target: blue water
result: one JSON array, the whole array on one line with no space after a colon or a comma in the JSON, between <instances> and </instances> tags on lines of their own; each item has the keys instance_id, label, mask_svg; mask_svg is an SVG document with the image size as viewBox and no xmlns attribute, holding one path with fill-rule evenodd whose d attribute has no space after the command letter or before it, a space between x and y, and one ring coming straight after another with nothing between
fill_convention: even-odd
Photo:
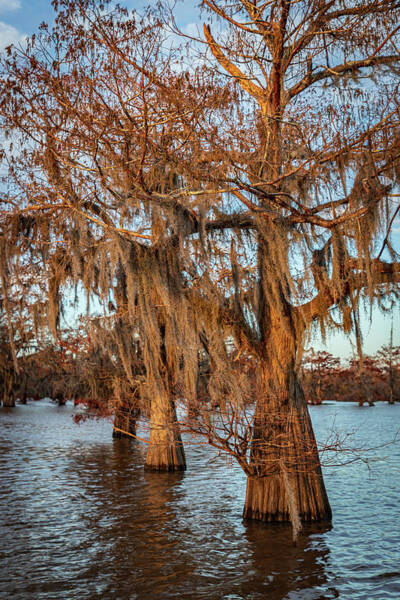
<instances>
[{"instance_id":1,"label":"blue water","mask_svg":"<svg viewBox=\"0 0 400 600\"><path fill-rule=\"evenodd\" d=\"M120 599L159 600L179 598L217 600L261 599L320 600L332 598L369 600L400 599L400 445L391 443L400 427L400 406L377 405L363 408L350 404L332 404L310 408L319 445L335 444L339 436L343 451L337 455L322 453L325 480L334 516L331 528L305 527L294 545L290 526L243 522L241 516L245 490L245 477L238 467L221 458L210 462L215 453L206 446L185 441L188 470L183 474L156 474L143 472L144 449L139 443L112 439L110 422L94 421L77 426L72 421L74 407L57 407L48 400L11 409L0 408L0 598L18 600Z\"/></svg>"}]
</instances>

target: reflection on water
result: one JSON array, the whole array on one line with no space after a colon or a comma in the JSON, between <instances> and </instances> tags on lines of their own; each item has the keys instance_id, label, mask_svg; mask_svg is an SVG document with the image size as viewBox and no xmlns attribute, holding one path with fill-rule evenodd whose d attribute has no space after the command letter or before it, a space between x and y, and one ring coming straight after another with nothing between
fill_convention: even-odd
<instances>
[{"instance_id":1,"label":"reflection on water","mask_svg":"<svg viewBox=\"0 0 400 600\"><path fill-rule=\"evenodd\" d=\"M56 406L43 402L10 409L0 409L0 598L53 600L81 598L159 600L176 598L220 600L257 599L305 600L338 598L379 600L400 598L399 474L399 448L394 446L375 451L375 456L386 456L384 461L373 464L371 473L359 464L326 471L326 482L334 513L333 528L305 527L294 546L290 527L242 522L241 515L246 480L238 467L226 465L222 459L208 465L212 452L205 446L186 444L189 470L183 474L158 474L143 471L144 449L140 444L126 440L112 440L110 423L89 421L78 427L72 421L73 408ZM400 407L379 406L365 410L351 405L313 407L312 414L319 439L324 439L334 419L340 431L351 433L355 445L376 445L390 439L400 423Z\"/></svg>"}]
</instances>

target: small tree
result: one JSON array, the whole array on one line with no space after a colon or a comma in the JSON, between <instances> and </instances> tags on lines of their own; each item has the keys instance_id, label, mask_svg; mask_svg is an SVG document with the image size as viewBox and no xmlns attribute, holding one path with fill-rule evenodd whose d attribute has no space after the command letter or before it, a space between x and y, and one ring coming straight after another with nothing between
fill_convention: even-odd
<instances>
[{"instance_id":1,"label":"small tree","mask_svg":"<svg viewBox=\"0 0 400 600\"><path fill-rule=\"evenodd\" d=\"M347 374L348 378L347 383L347 399L357 401L361 407L365 402L372 406L376 400L383 400L384 396L384 375L375 357L364 355L361 361L359 358L350 360L349 368Z\"/></svg>"},{"instance_id":2,"label":"small tree","mask_svg":"<svg viewBox=\"0 0 400 600\"><path fill-rule=\"evenodd\" d=\"M303 363L303 383L307 404L321 404L324 399L333 399L335 395L335 388L334 384L335 376L340 366L340 359L325 351L316 352L312 348L311 351L304 356Z\"/></svg>"},{"instance_id":3,"label":"small tree","mask_svg":"<svg viewBox=\"0 0 400 600\"><path fill-rule=\"evenodd\" d=\"M400 402L400 346L393 346L392 341L391 340L390 344L383 346L378 352L376 356L378 363L384 374L386 387L385 392L385 399L388 399L389 404L393 404L396 402Z\"/></svg>"}]
</instances>

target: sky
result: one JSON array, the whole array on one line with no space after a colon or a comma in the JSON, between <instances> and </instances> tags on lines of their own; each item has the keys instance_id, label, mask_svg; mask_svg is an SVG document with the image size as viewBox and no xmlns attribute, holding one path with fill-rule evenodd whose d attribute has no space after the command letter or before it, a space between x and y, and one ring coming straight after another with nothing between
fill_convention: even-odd
<instances>
[{"instance_id":1,"label":"sky","mask_svg":"<svg viewBox=\"0 0 400 600\"><path fill-rule=\"evenodd\" d=\"M16 44L23 41L25 37L35 32L43 21L52 24L54 13L50 0L0 0L0 51L11 43ZM364 342L364 351L369 354L373 354L380 346L389 342L391 328L393 323L393 343L400 346L400 306L398 302L391 314L384 315L375 308L372 313L372 322L367 314L361 317ZM317 350L326 350L339 357L348 358L353 352L352 340L340 333L328 335L325 344L321 339L321 335L315 332L310 343ZM188 32L195 31L196 25L199 21L199 0L184 0L177 3L174 11L178 24ZM121 3L131 9L139 9L146 5L146 1L136 0L121 0ZM400 218L395 224L395 233L400 248Z\"/></svg>"}]
</instances>

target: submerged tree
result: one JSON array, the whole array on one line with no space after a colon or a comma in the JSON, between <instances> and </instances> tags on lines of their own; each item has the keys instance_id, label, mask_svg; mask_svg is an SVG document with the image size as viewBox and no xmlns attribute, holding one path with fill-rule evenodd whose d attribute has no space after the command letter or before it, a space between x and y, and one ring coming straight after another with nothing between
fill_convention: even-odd
<instances>
[{"instance_id":1,"label":"submerged tree","mask_svg":"<svg viewBox=\"0 0 400 600\"><path fill-rule=\"evenodd\" d=\"M10 223L29 215L38 231L28 251L43 258L48 268L48 316L50 326L56 336L62 299L61 286L68 280L82 283L88 294L95 293L111 315L109 323L115 335L114 343L130 385L138 389L143 414L148 414L151 422L150 441L146 464L150 469L185 469L185 460L172 393L178 371L189 388L195 389L197 364L196 332L186 296L181 292L184 284L181 260L185 238L192 231L191 210L176 199L187 196L176 168L183 148L194 143L187 139L201 102L204 111L219 97L224 101L224 94L207 82L194 86L184 75L172 71L173 52L164 52L162 23L145 18L129 18L126 10L118 8L109 13L103 12L96 2L89 1L62 2L53 32L45 29L24 48L12 50L2 66L5 89L2 101L3 128L6 134L15 135L14 152L8 154L10 176L14 178L14 186L3 200ZM139 338L147 376L138 385L132 367L132 348Z\"/></svg>"},{"instance_id":2,"label":"submerged tree","mask_svg":"<svg viewBox=\"0 0 400 600\"><path fill-rule=\"evenodd\" d=\"M202 3L222 24L219 42L208 25L200 42L208 53L186 68L168 42L161 22L129 16L122 8L99 12L95 2L63 0L53 32L44 31L23 50L12 50L2 69L6 89L1 106L4 127L22 137L22 151L11 163L19 200L8 211L51 215L41 239L49 266L50 316L56 321L60 284L69 276L100 296L105 305L115 301L115 325L121 316L124 325L116 339L128 380L135 386L128 353L133 339L141 342L145 374L139 394L152 425L147 463L152 468L182 468L184 461L174 399L196 405L198 363L205 355L209 364L207 393L186 425L235 457L248 475L245 518L294 522L330 519L331 511L323 482L315 438L298 375L305 339L314 324L351 329L352 317L360 301L384 300L399 272L389 235L395 212L392 195L399 178L399 112L394 75L398 66L397 2L301 1L278 0L228 3L206 0ZM390 254L392 263L382 261L384 251ZM61 239L59 251L48 249Z\"/></svg>"},{"instance_id":3,"label":"submerged tree","mask_svg":"<svg viewBox=\"0 0 400 600\"><path fill-rule=\"evenodd\" d=\"M396 103L396 83L389 72L399 62L398 52L390 53L390 44L396 35L396 6L392 3L363 2L356 9L351 3L299 2L237 3L228 8L225 4L206 1L205 5L223 20L229 31L224 39L236 40L236 44L215 41L208 26L203 29L211 52L220 65L254 101L254 124L249 136L248 125L243 137L228 130L218 146L225 149L224 184L230 182L232 193L252 214L257 226L257 282L235 281L233 260L232 275L238 298L238 310L248 311L257 316L258 354L263 364L264 396L258 400L250 460L254 472L248 481L245 516L252 518L286 520L293 511L293 502L302 519L311 520L329 517L330 511L319 466L312 429L297 373L305 336L314 320L330 325L330 307L336 306L345 328L361 289L367 289L369 297L373 297L375 286L386 280L385 272L393 273L393 266L382 263L373 245L380 228L389 226L393 210L383 224L388 197L398 178L398 107ZM354 104L354 97L363 98L362 79L379 77L377 102ZM244 293L241 307L239 294L248 287L257 292L248 309ZM378 33L371 34L371 22L380 20ZM230 178L226 178L228 160Z\"/></svg>"},{"instance_id":4,"label":"submerged tree","mask_svg":"<svg viewBox=\"0 0 400 600\"><path fill-rule=\"evenodd\" d=\"M268 520L286 520L297 513L303 521L330 518L330 509L322 479L314 437L298 375L305 336L315 321L323 328L336 325L348 331L361 298L370 303L376 294L381 302L393 281L398 281L399 265L382 261L384 248L397 260L388 236L398 207L390 201L399 179L399 108L397 100L398 44L398 4L394 2L325 2L317 1L221 2L206 0L201 4L222 22L222 32L217 43L209 26L204 26L205 41L218 66L244 91L240 106L236 105L230 115L218 113L218 128L211 130L201 166L207 161L208 181L221 191L219 204L212 207L227 216L235 209L251 220L251 233L247 238L239 233L240 223L230 233L229 267L223 285L214 280L213 291L223 306L228 288L233 305L223 317L237 325L236 343L259 361L263 388L256 405L249 459L245 467L249 475L244 517ZM209 273L215 264L209 261Z\"/></svg>"}]
</instances>

